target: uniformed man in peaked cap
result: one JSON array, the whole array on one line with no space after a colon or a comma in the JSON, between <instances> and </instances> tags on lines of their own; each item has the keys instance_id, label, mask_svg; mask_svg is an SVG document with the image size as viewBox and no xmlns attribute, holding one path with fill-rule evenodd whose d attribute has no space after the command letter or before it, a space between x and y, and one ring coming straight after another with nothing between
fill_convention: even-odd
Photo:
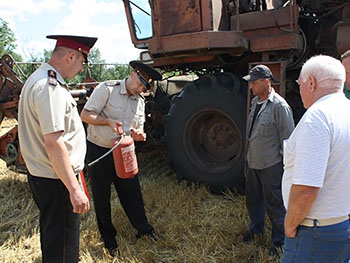
<instances>
[{"instance_id":1,"label":"uniformed man in peaked cap","mask_svg":"<svg viewBox=\"0 0 350 263\"><path fill-rule=\"evenodd\" d=\"M131 61L130 64L134 69L128 78L121 80L106 81L96 87L81 113L81 117L84 122L88 123L87 136L87 162L90 163L94 161L111 149L113 143L118 137L117 126L121 126L123 131L130 136L136 141L146 141L146 135L143 130L145 118L145 103L143 97L138 95L143 92L152 88L153 80L162 80L162 75L151 67L139 61ZM111 219L111 207L110 203L111 189L112 183L116 190L123 208L132 225L137 231L136 238L147 236L155 239L159 238L154 229L148 222L146 215L138 177L137 175L130 179L122 179L117 176L114 164L113 155L109 154L98 162L88 167L88 171L91 184L98 227L106 248L113 257L118 247L115 237L117 233Z\"/></svg>"},{"instance_id":2,"label":"uniformed man in peaked cap","mask_svg":"<svg viewBox=\"0 0 350 263\"><path fill-rule=\"evenodd\" d=\"M90 50L94 45L98 38L94 37L84 37L80 36L60 35L47 35L49 36L45 36L49 39L56 39L56 47L64 47L72 49L81 52L84 56L87 63L87 57L89 54Z\"/></svg>"},{"instance_id":3,"label":"uniformed man in peaked cap","mask_svg":"<svg viewBox=\"0 0 350 263\"><path fill-rule=\"evenodd\" d=\"M27 79L22 90L19 106L19 117L18 126L21 151L27 167L28 180L35 201L40 211L40 236L43 262L78 262L79 252L79 236L80 214L87 212L91 207L86 193L82 190L80 176L83 167L86 150L85 132L77 108L77 104L66 87L65 79L74 78L77 73L82 71L90 50L98 38L91 37L72 36L62 35L46 36L56 40L56 46L48 62L43 64Z\"/></svg>"}]
</instances>

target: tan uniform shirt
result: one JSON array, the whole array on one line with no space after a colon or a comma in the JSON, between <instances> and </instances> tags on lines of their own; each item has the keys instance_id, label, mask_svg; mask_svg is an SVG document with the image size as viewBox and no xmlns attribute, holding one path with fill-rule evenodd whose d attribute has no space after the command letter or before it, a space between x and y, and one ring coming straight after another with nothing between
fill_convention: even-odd
<instances>
[{"instance_id":1,"label":"tan uniform shirt","mask_svg":"<svg viewBox=\"0 0 350 263\"><path fill-rule=\"evenodd\" d=\"M58 72L48 64L45 63L29 77L24 86L20 96L19 111L18 129L19 134L20 148L28 170L31 174L40 177L59 179L58 178L51 165L45 148L43 135L61 131L63 131L62 136L68 151L74 173L77 173L83 169L86 150L86 138L84 128L77 109L77 105L70 93L63 85L65 82ZM48 76L50 70L56 72L56 78Z\"/></svg>"},{"instance_id":2,"label":"tan uniform shirt","mask_svg":"<svg viewBox=\"0 0 350 263\"><path fill-rule=\"evenodd\" d=\"M84 108L89 111L92 111L103 117L116 120L122 123L122 128L125 133L129 133L131 128L139 129L143 129L145 118L145 112L144 114L145 105L144 100L138 95L128 96L124 80L120 81L107 81L100 84L95 88ZM89 124L87 131L88 131L87 140L101 147L110 148L112 144L118 136L118 133L113 133L109 126L102 126Z\"/></svg>"}]
</instances>

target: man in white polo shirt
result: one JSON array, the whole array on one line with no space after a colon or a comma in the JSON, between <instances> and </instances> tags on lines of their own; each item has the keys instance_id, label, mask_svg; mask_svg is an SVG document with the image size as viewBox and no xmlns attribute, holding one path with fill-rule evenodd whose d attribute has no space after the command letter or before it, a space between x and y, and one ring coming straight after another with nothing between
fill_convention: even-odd
<instances>
[{"instance_id":1,"label":"man in white polo shirt","mask_svg":"<svg viewBox=\"0 0 350 263\"><path fill-rule=\"evenodd\" d=\"M349 221L350 201L350 117L343 112L350 112L350 102L344 95L342 90L345 79L345 70L340 61L329 56L320 55L311 58L304 64L298 80L302 99L306 112L285 144L284 151L284 157L285 171L283 176L282 189L284 202L287 209L285 220L285 232L286 236L282 263L299 262L349 262L350 256L350 225Z\"/></svg>"}]
</instances>

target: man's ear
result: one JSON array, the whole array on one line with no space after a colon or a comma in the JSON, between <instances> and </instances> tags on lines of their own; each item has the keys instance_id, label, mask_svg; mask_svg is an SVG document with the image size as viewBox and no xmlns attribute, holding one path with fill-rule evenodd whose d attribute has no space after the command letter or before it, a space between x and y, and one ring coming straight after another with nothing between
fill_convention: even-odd
<instances>
[{"instance_id":1,"label":"man's ear","mask_svg":"<svg viewBox=\"0 0 350 263\"><path fill-rule=\"evenodd\" d=\"M67 52L66 55L66 59L69 65L71 63L75 55L75 53L73 52Z\"/></svg>"},{"instance_id":2,"label":"man's ear","mask_svg":"<svg viewBox=\"0 0 350 263\"><path fill-rule=\"evenodd\" d=\"M314 92L316 88L316 80L313 76L309 76L308 79L310 92Z\"/></svg>"}]
</instances>

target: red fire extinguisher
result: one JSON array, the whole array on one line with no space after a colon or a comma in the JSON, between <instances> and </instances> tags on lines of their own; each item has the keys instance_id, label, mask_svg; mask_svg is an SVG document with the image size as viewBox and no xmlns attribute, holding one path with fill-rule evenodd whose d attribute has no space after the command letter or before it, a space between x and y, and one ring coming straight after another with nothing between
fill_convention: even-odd
<instances>
[{"instance_id":1,"label":"red fire extinguisher","mask_svg":"<svg viewBox=\"0 0 350 263\"><path fill-rule=\"evenodd\" d=\"M126 136L123 132L121 126L117 126L118 132L121 137L117 138L112 144L112 149L115 147L113 151L113 157L117 176L124 179L134 177L138 172L138 167L137 160L135 152L135 147L133 138L130 136Z\"/></svg>"}]
</instances>

